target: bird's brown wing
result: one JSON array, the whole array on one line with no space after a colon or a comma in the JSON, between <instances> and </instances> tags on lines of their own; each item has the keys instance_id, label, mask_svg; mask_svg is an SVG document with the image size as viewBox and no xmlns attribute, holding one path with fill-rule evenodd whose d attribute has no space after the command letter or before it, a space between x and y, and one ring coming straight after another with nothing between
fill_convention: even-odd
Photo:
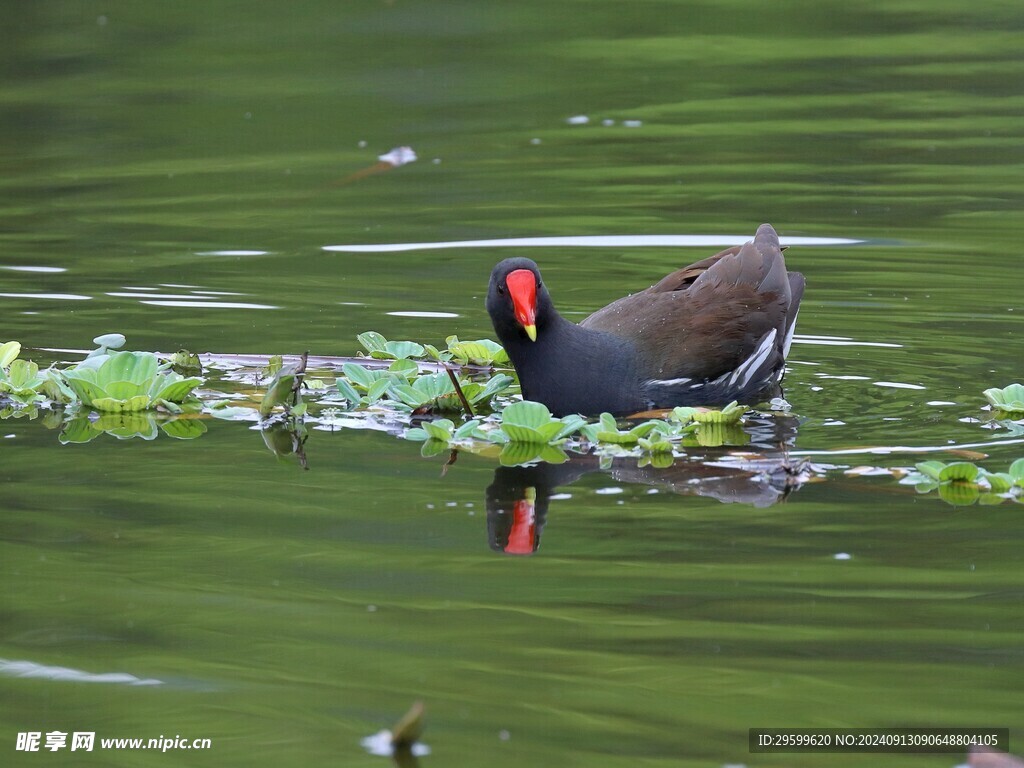
<instances>
[{"instance_id":1,"label":"bird's brown wing","mask_svg":"<svg viewBox=\"0 0 1024 768\"><path fill-rule=\"evenodd\" d=\"M753 241L727 250L674 272L649 289L623 298L597 311L582 322L582 326L629 339L638 350L638 377L663 380L689 378L697 381L715 378L736 368L754 352L759 341L774 328L778 331L777 343L781 348L791 307L790 283L774 229L762 227Z\"/></svg>"}]
</instances>

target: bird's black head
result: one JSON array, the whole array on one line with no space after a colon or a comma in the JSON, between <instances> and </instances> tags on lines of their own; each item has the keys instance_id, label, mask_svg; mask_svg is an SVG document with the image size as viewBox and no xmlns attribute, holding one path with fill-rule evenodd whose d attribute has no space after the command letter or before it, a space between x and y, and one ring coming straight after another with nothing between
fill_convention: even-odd
<instances>
[{"instance_id":1,"label":"bird's black head","mask_svg":"<svg viewBox=\"0 0 1024 768\"><path fill-rule=\"evenodd\" d=\"M532 260L521 257L502 260L492 271L488 291L486 306L499 339L506 346L513 341L536 341L554 310L537 266Z\"/></svg>"}]
</instances>

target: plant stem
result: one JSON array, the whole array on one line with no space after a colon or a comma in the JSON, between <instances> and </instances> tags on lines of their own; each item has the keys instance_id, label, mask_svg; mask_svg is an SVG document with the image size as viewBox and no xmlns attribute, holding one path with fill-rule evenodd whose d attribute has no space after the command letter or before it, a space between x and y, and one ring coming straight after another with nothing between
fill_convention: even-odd
<instances>
[{"instance_id":1,"label":"plant stem","mask_svg":"<svg viewBox=\"0 0 1024 768\"><path fill-rule=\"evenodd\" d=\"M467 415L470 419L474 418L474 414L472 408L463 391L457 377L452 369L445 364L445 369L447 372L457 394Z\"/></svg>"}]
</instances>

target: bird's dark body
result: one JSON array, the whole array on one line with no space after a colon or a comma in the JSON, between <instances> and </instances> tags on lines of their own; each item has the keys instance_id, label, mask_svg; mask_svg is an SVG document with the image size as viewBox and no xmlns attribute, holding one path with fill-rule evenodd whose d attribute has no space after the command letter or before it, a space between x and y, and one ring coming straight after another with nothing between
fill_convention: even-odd
<instances>
[{"instance_id":1,"label":"bird's dark body","mask_svg":"<svg viewBox=\"0 0 1024 768\"><path fill-rule=\"evenodd\" d=\"M519 375L524 398L542 402L555 414L581 413L591 415L606 411L617 415L680 405L722 405L732 400L756 402L777 391L804 287L803 276L787 272L775 230L767 223L759 228L754 240L675 271L650 288L615 301L576 324L562 318L552 304L535 263L525 258L507 259L494 267L486 304L497 334ZM536 279L536 341L531 341L513 315L503 280L514 270L532 270Z\"/></svg>"}]
</instances>

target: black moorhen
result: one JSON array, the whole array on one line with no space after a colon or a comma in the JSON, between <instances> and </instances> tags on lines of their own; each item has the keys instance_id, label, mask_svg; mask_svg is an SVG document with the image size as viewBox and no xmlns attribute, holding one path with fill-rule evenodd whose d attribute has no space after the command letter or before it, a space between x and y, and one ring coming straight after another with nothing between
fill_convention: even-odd
<instances>
[{"instance_id":1,"label":"black moorhen","mask_svg":"<svg viewBox=\"0 0 1024 768\"><path fill-rule=\"evenodd\" d=\"M509 258L497 264L491 275L486 305L496 332L518 373L524 398L544 403L555 415L611 413L621 415L676 406L723 405L733 400L756 403L778 393L804 287L804 278L800 273L787 272L778 237L771 224L760 225L753 240L675 271L650 288L614 302L574 325L555 310L536 264L527 258Z\"/></svg>"}]
</instances>

